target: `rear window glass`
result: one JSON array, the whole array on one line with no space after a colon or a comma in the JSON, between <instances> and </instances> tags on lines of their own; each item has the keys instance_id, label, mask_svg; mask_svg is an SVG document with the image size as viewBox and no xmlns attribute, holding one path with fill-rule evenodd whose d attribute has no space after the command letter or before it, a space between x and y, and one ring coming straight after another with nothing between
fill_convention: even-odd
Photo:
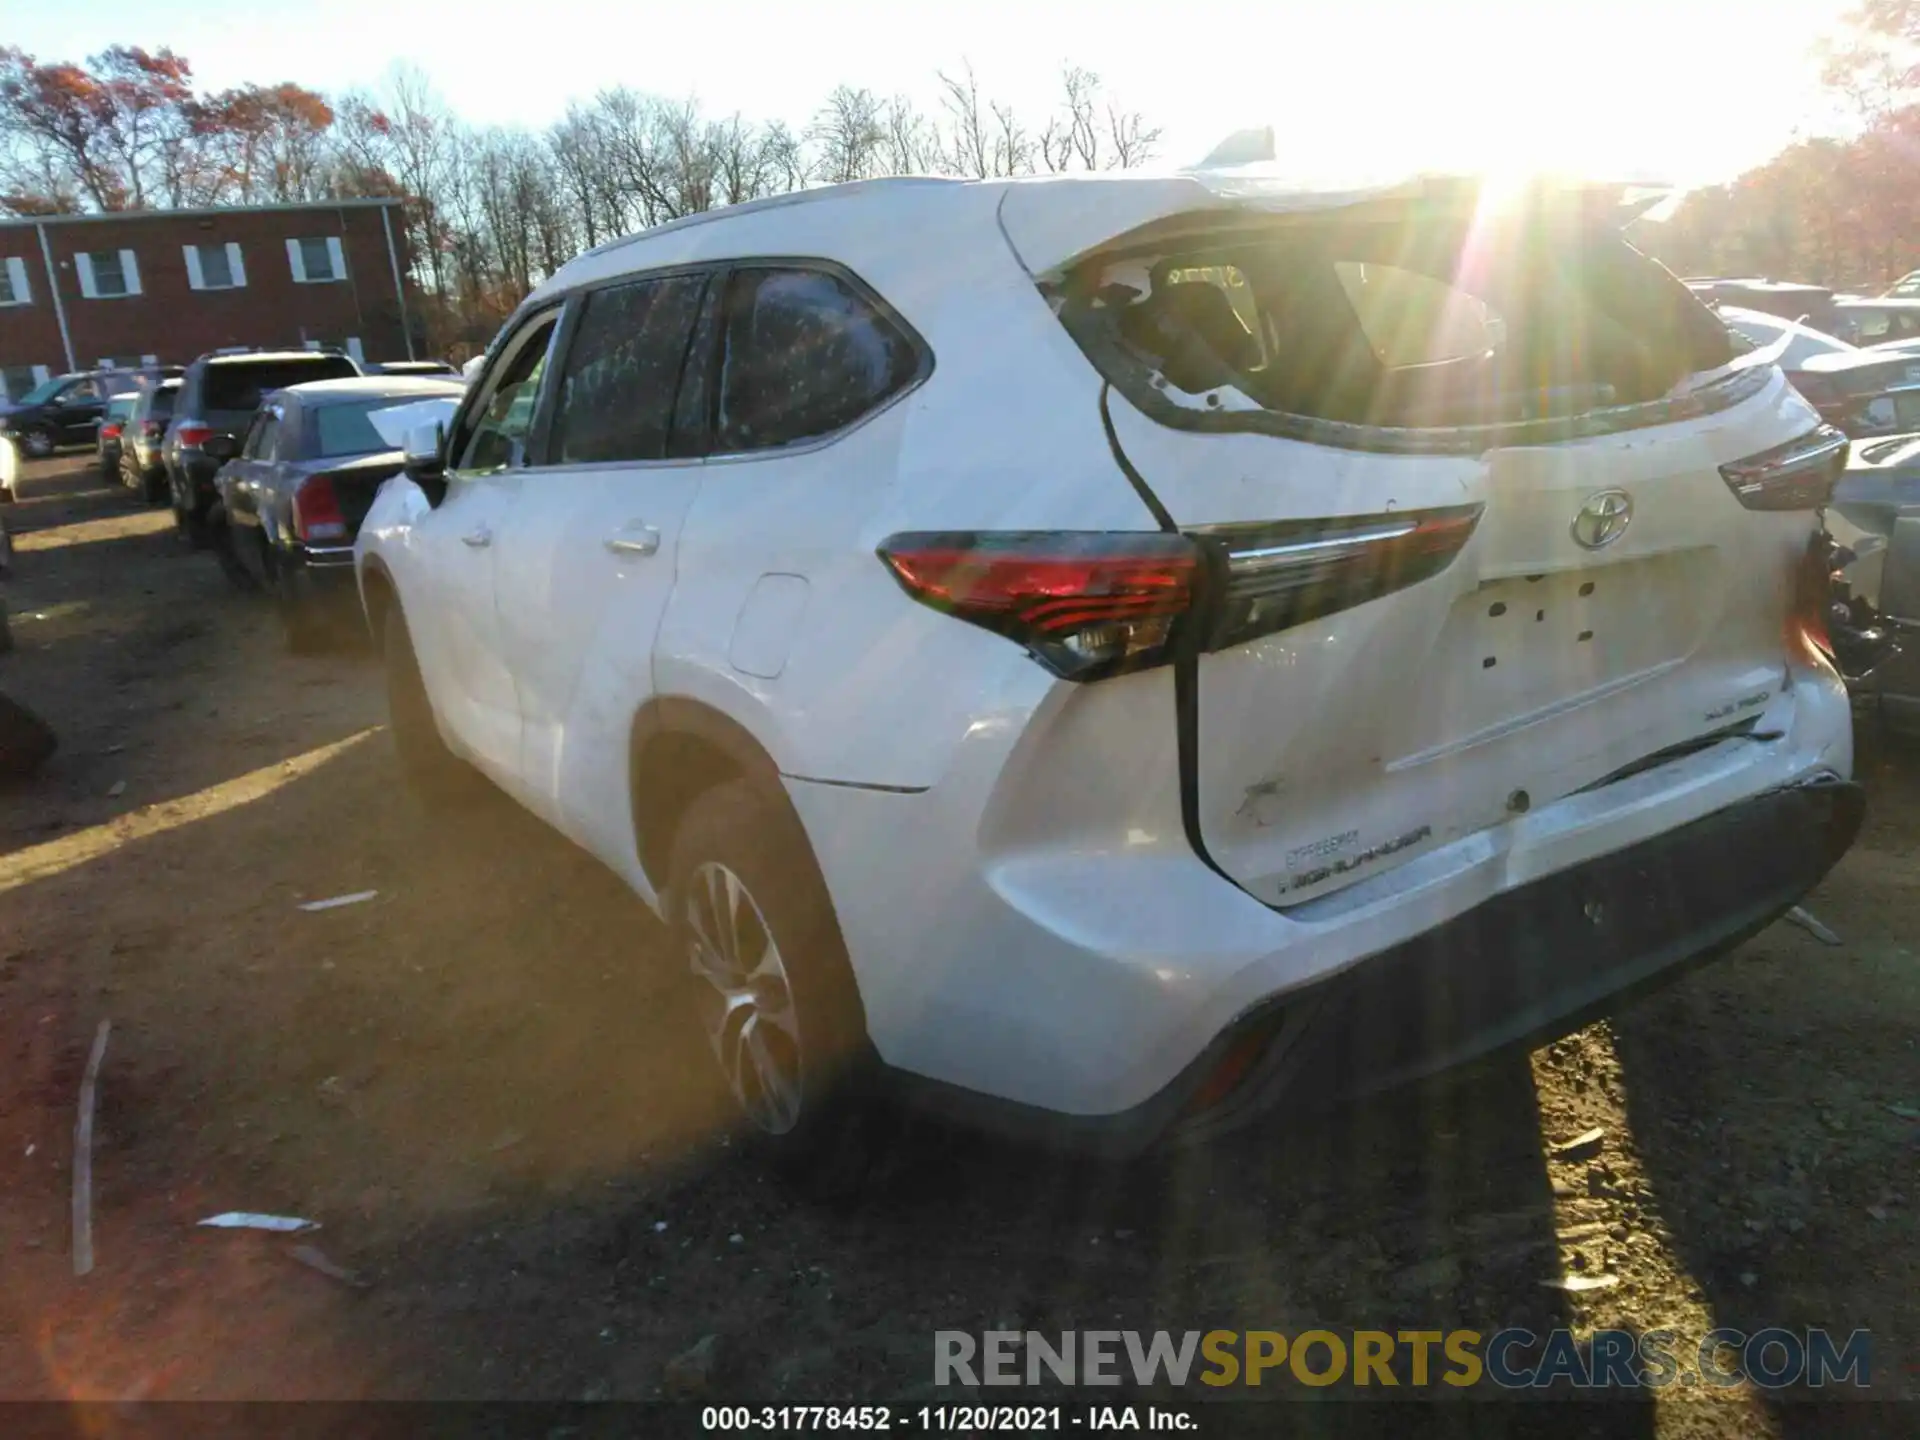
<instances>
[{"instance_id":1,"label":"rear window glass","mask_svg":"<svg viewBox=\"0 0 1920 1440\"><path fill-rule=\"evenodd\" d=\"M167 417L171 415L178 390L178 386L156 391L149 397L147 411L151 417Z\"/></svg>"},{"instance_id":2,"label":"rear window glass","mask_svg":"<svg viewBox=\"0 0 1920 1440\"><path fill-rule=\"evenodd\" d=\"M116 395L109 403L107 413L109 418L123 420L131 414L138 398L134 393Z\"/></svg>"},{"instance_id":3,"label":"rear window glass","mask_svg":"<svg viewBox=\"0 0 1920 1440\"><path fill-rule=\"evenodd\" d=\"M1724 365L1732 354L1727 329L1678 280L1634 250L1610 227L1530 226L1523 214L1493 222L1446 214L1404 220L1357 220L1228 227L1184 237L1168 249L1128 249L1083 268L1061 292L1062 315L1102 374L1146 407L1215 411L1228 423L1243 412L1393 429L1432 429L1535 422L1663 399L1684 376Z\"/></svg>"},{"instance_id":4,"label":"rear window glass","mask_svg":"<svg viewBox=\"0 0 1920 1440\"><path fill-rule=\"evenodd\" d=\"M1481 356L1500 347L1505 328L1485 302L1433 277L1387 265L1340 260L1333 268L1371 348L1383 364L1392 367L1421 365Z\"/></svg>"},{"instance_id":5,"label":"rear window glass","mask_svg":"<svg viewBox=\"0 0 1920 1440\"><path fill-rule=\"evenodd\" d=\"M311 359L226 362L208 365L204 377L204 404L211 411L249 411L257 407L263 394L298 384L326 379L355 377L359 373L351 361L343 357L317 355Z\"/></svg>"},{"instance_id":6,"label":"rear window glass","mask_svg":"<svg viewBox=\"0 0 1920 1440\"><path fill-rule=\"evenodd\" d=\"M327 405L314 411L317 455L324 458L380 452L393 448L381 437L369 418L371 413L411 402L407 397L379 397L370 400Z\"/></svg>"}]
</instances>

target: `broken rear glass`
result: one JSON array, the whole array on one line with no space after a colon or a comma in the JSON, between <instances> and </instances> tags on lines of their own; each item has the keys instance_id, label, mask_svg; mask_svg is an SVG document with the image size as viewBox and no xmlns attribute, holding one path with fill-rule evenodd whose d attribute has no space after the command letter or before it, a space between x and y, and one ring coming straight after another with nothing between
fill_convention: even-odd
<instances>
[{"instance_id":1,"label":"broken rear glass","mask_svg":"<svg viewBox=\"0 0 1920 1440\"><path fill-rule=\"evenodd\" d=\"M1061 317L1106 378L1148 412L1180 425L1183 412L1208 428L1264 428L1263 415L1372 431L1433 432L1575 420L1616 428L1671 418L1681 381L1729 363L1734 353L1724 326L1668 272L1633 249L1618 232L1598 224L1519 222L1506 227L1459 217L1394 222L1196 219L1178 238L1099 253L1072 273L1060 293ZM1757 376L1731 382L1745 395Z\"/></svg>"}]
</instances>

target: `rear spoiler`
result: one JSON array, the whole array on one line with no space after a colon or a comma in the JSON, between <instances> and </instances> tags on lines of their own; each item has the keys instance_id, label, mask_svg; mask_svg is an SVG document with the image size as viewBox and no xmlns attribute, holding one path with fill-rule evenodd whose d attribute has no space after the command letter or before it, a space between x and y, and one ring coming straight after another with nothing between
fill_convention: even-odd
<instances>
[{"instance_id":1,"label":"rear spoiler","mask_svg":"<svg viewBox=\"0 0 1920 1440\"><path fill-rule=\"evenodd\" d=\"M1612 208L1623 226L1643 217L1664 202L1677 199L1682 192L1665 181L1632 180L1598 182L1574 181L1568 188L1588 192L1601 209ZM1277 165L1278 160L1275 130L1271 125L1238 131L1226 137L1197 165L1188 168L1188 173L1200 176L1216 172ZM1475 183L1470 176L1447 177L1437 176L1432 178L1441 185Z\"/></svg>"}]
</instances>

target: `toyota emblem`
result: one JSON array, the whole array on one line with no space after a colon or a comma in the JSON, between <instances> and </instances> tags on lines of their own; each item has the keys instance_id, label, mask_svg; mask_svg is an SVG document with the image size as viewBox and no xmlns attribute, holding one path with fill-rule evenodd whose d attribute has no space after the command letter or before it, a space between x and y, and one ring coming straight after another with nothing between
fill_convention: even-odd
<instances>
[{"instance_id":1,"label":"toyota emblem","mask_svg":"<svg viewBox=\"0 0 1920 1440\"><path fill-rule=\"evenodd\" d=\"M1572 536L1579 545L1590 550L1601 549L1619 539L1629 527L1633 513L1633 500L1625 490L1608 489L1588 497L1575 516L1571 529Z\"/></svg>"}]
</instances>

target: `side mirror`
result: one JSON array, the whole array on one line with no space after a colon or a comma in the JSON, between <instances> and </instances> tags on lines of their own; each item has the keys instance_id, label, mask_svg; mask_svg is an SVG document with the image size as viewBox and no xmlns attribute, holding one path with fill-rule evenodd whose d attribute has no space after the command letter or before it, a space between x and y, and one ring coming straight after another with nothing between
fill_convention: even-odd
<instances>
[{"instance_id":1,"label":"side mirror","mask_svg":"<svg viewBox=\"0 0 1920 1440\"><path fill-rule=\"evenodd\" d=\"M210 458L223 463L235 458L239 452L239 445L232 436L221 433L214 433L201 446L202 453Z\"/></svg>"},{"instance_id":2,"label":"side mirror","mask_svg":"<svg viewBox=\"0 0 1920 1440\"><path fill-rule=\"evenodd\" d=\"M444 496L446 488L446 473L444 459L445 427L443 422L435 421L415 426L407 432L403 453L403 473L422 490L430 503L437 506Z\"/></svg>"}]
</instances>

